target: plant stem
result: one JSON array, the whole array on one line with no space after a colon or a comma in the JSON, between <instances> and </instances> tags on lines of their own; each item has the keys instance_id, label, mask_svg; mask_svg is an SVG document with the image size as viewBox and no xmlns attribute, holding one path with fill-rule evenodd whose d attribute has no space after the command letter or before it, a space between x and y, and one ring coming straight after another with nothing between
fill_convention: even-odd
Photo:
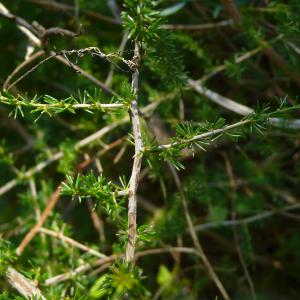
<instances>
[{"instance_id":1,"label":"plant stem","mask_svg":"<svg viewBox=\"0 0 300 300\"><path fill-rule=\"evenodd\" d=\"M132 90L135 96L131 103L131 117L133 132L135 147L134 160L130 179L129 188L128 215L128 240L126 252L126 262L132 262L134 258L135 247L136 239L136 231L137 223L136 225L137 205L137 190L139 181L139 177L143 155L143 144L141 132L141 126L139 116L137 96L138 89L139 71L139 67L137 66L134 71L132 78ZM137 43L135 45L134 56L133 61L139 61L140 59L139 47Z\"/></svg>"}]
</instances>

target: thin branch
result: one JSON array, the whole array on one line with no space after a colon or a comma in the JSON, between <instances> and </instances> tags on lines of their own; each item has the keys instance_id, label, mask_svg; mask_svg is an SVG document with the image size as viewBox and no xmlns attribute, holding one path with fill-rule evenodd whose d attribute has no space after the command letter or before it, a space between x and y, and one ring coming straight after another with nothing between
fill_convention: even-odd
<instances>
[{"instance_id":1,"label":"thin branch","mask_svg":"<svg viewBox=\"0 0 300 300\"><path fill-rule=\"evenodd\" d=\"M128 202L128 241L126 251L126 262L133 262L134 258L135 247L136 239L136 231L137 223L136 225L137 205L137 191L139 180L139 174L140 174L143 155L143 144L142 137L140 120L139 116L138 99L138 91L139 69L137 65L132 76L132 90L135 97L131 103L131 118L134 140L135 148L134 159L129 185L129 190L130 190ZM133 61L139 63L140 59L139 47L136 41Z\"/></svg>"},{"instance_id":2,"label":"thin branch","mask_svg":"<svg viewBox=\"0 0 300 300\"><path fill-rule=\"evenodd\" d=\"M215 92L209 89L204 87L195 81L189 78L188 83L195 91L196 91L200 94L205 96L212 101L223 107L244 116L248 115L254 112L253 109L246 106L238 103Z\"/></svg>"},{"instance_id":3,"label":"thin branch","mask_svg":"<svg viewBox=\"0 0 300 300\"><path fill-rule=\"evenodd\" d=\"M57 203L59 199L61 186L58 186L55 191L51 196L48 202L46 207L42 213L39 219L35 225L32 228L25 236L19 245L16 250L16 255L21 255L25 248L31 241L40 229L53 209Z\"/></svg>"},{"instance_id":4,"label":"thin branch","mask_svg":"<svg viewBox=\"0 0 300 300\"><path fill-rule=\"evenodd\" d=\"M275 209L270 211L263 212L246 218L233 220L229 220L212 222L196 225L195 228L196 231L201 231L216 228L218 228L236 226L248 224L257 222L264 219L269 218L282 212L283 212L300 209L300 204L294 204L292 205L286 206L282 208Z\"/></svg>"},{"instance_id":5,"label":"thin branch","mask_svg":"<svg viewBox=\"0 0 300 300\"><path fill-rule=\"evenodd\" d=\"M121 255L110 255L112 256L105 257L95 262L89 263L85 263L83 264L71 271L51 277L46 280L44 284L48 286L54 285L60 282L62 282L74 277L81 273L85 272L95 267L97 267L101 265L113 262L113 261L118 258L123 256Z\"/></svg>"},{"instance_id":6,"label":"thin branch","mask_svg":"<svg viewBox=\"0 0 300 300\"><path fill-rule=\"evenodd\" d=\"M97 53L97 55L103 58L113 57L117 57L130 67L132 67L133 63L119 56L114 54L110 54L106 55L107 54L102 53L100 49L93 47L77 50L63 51L57 52L51 51L49 56L44 59L27 71L21 76L8 86L7 85L7 90L9 90L19 82L34 71L43 64L53 58L55 58L62 62L76 72L82 75L100 87L105 91L111 94L116 95L112 90L103 83L97 79L93 76L89 74L75 64L69 60L61 56L61 54L66 57L66 55L77 53L78 56L83 55L86 53ZM81 53L82 50L82 55Z\"/></svg>"},{"instance_id":7,"label":"thin branch","mask_svg":"<svg viewBox=\"0 0 300 300\"><path fill-rule=\"evenodd\" d=\"M118 53L121 55L123 55L124 50L128 41L128 32L124 32L120 45L117 52ZM105 85L110 86L112 81L113 76L115 69L115 65L111 63L110 70L105 81Z\"/></svg>"},{"instance_id":8,"label":"thin branch","mask_svg":"<svg viewBox=\"0 0 300 300\"><path fill-rule=\"evenodd\" d=\"M6 277L11 286L19 292L23 297L27 299L31 299L36 298L46 300L46 299L42 294L40 290L37 286L36 283L29 279L13 268L9 267L6 272Z\"/></svg>"},{"instance_id":9,"label":"thin branch","mask_svg":"<svg viewBox=\"0 0 300 300\"><path fill-rule=\"evenodd\" d=\"M45 281L45 285L48 286L54 285L60 282L68 280L73 277L79 274L87 271L93 268L101 266L112 263L115 259L121 258L125 256L125 254L114 254L112 255L93 262L83 264L72 271L68 272L49 278ZM151 249L140 251L135 254L135 259L137 259L144 256L151 255L166 253L170 253L177 252L190 254L199 255L199 254L194 248L180 247L166 247L168 248L163 248Z\"/></svg>"},{"instance_id":10,"label":"thin branch","mask_svg":"<svg viewBox=\"0 0 300 300\"><path fill-rule=\"evenodd\" d=\"M238 57L234 58L233 64L238 64L246 60L255 55L264 49L264 47L263 46L259 46L254 49L247 52ZM210 73L205 75L201 78L195 82L201 83L201 84L205 82L209 79L218 74L226 69L228 65L225 62L225 64L215 67Z\"/></svg>"},{"instance_id":11,"label":"thin branch","mask_svg":"<svg viewBox=\"0 0 300 300\"><path fill-rule=\"evenodd\" d=\"M75 54L79 57L81 57L85 55L85 54L89 54L93 56L97 56L101 58L110 60L111 59L116 59L121 61L129 67L130 69L134 70L138 67L137 66L134 60L128 60L122 57L118 54L114 53L105 54L102 50L97 47L88 47L86 48L70 50L63 50L56 53L59 55L63 55L63 56L67 55L71 55Z\"/></svg>"},{"instance_id":12,"label":"thin branch","mask_svg":"<svg viewBox=\"0 0 300 300\"><path fill-rule=\"evenodd\" d=\"M292 42L288 42L288 44L295 52L297 54L300 56L300 48L293 43Z\"/></svg>"},{"instance_id":13,"label":"thin branch","mask_svg":"<svg viewBox=\"0 0 300 300\"><path fill-rule=\"evenodd\" d=\"M214 282L219 290L222 296L225 300L230 300L230 298L224 286L217 275L207 257L199 240L193 223L191 218L186 200L184 191L180 181L180 179L173 165L169 162L168 161L168 165L170 169L174 179L176 186L178 190L185 217L188 225L188 229L194 244L195 248L196 248L198 253L211 278Z\"/></svg>"},{"instance_id":14,"label":"thin branch","mask_svg":"<svg viewBox=\"0 0 300 300\"><path fill-rule=\"evenodd\" d=\"M19 77L8 86L7 87L7 91L8 91L14 86L22 80L27 76L33 72L40 66L49 60L56 56L56 52L55 54L52 54L41 61L35 65L27 71L21 76Z\"/></svg>"},{"instance_id":15,"label":"thin branch","mask_svg":"<svg viewBox=\"0 0 300 300\"><path fill-rule=\"evenodd\" d=\"M21 123L19 121L8 116L8 112L7 114L3 107L3 112L1 108L0 114L1 122L2 123L8 126L8 124L13 128L14 128L17 133L22 137L27 144L23 147L30 148L34 143L34 139Z\"/></svg>"},{"instance_id":16,"label":"thin branch","mask_svg":"<svg viewBox=\"0 0 300 300\"><path fill-rule=\"evenodd\" d=\"M167 24L163 25L163 28L169 30L175 30L194 31L199 31L211 29L216 29L214 28L229 26L233 24L233 21L231 20L224 20L216 23L200 24Z\"/></svg>"},{"instance_id":17,"label":"thin branch","mask_svg":"<svg viewBox=\"0 0 300 300\"><path fill-rule=\"evenodd\" d=\"M5 89L7 90L8 85L11 80L19 71L25 67L30 64L38 58L44 55L45 52L42 50L40 50L26 59L16 67L13 71L6 79L3 85L3 89L5 90Z\"/></svg>"},{"instance_id":18,"label":"thin branch","mask_svg":"<svg viewBox=\"0 0 300 300\"><path fill-rule=\"evenodd\" d=\"M44 233L50 236L55 237L59 239L63 242L70 244L72 246L82 250L97 257L102 258L106 257L107 256L87 246L82 244L75 240L71 238L66 236L63 233L50 230L42 227L38 229L39 232Z\"/></svg>"},{"instance_id":19,"label":"thin branch","mask_svg":"<svg viewBox=\"0 0 300 300\"><path fill-rule=\"evenodd\" d=\"M27 1L38 5L45 6L64 12L68 11L69 12L74 12L75 9L74 6L68 4L62 3L57 2L53 0L29 0ZM97 19L101 21L109 22L109 23L117 25L121 25L121 24L120 20L94 12L94 11L85 10L81 11L87 16Z\"/></svg>"},{"instance_id":20,"label":"thin branch","mask_svg":"<svg viewBox=\"0 0 300 300\"><path fill-rule=\"evenodd\" d=\"M49 96L45 96L40 100L55 100L55 103L43 103L37 102L35 98L31 101L26 101L19 96L17 97L8 97L1 94L0 91L0 102L5 104L14 106L19 107L23 106L24 107L28 107L34 110L36 110L48 112L52 111L56 112L60 112L62 110L75 110L80 109L97 110L118 109L126 107L121 103L111 103L105 104L98 102L86 103L84 100L84 103L75 103L78 102L73 96L60 100L53 98L54 97L49 98Z\"/></svg>"}]
</instances>

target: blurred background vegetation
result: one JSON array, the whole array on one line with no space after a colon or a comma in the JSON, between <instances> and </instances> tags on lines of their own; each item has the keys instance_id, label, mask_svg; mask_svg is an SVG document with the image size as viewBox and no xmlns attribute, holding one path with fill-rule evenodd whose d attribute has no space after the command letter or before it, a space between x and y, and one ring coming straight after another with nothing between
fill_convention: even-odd
<instances>
[{"instance_id":1,"label":"blurred background vegetation","mask_svg":"<svg viewBox=\"0 0 300 300\"><path fill-rule=\"evenodd\" d=\"M204 145L205 151L196 147L194 152L180 149L175 153L167 154L145 153L138 193L138 222L140 237L137 244L137 252L157 248L167 250L161 253L141 256L136 263L138 269L129 270L118 261L92 266L99 258L52 234L59 233L106 255L123 254L126 243L126 197L121 198L115 220L98 196L84 197L81 201L67 193L61 196L56 206L43 224L43 228L53 233L39 231L18 258L14 253L21 241L38 220L58 185L69 175L75 178L78 172L90 176L93 182L101 172L107 181L120 185L120 175L128 183L131 171L133 152L130 123L122 121L129 112L75 111L40 115L26 107L13 118L13 107L4 103L0 104L0 238L0 265L11 266L38 284L46 299L141 299L223 299L201 260L196 254L169 250L171 246L194 249L182 205L182 191L188 206L191 218L204 251L231 299L299 299L300 288L299 183L300 175L299 152L300 142L297 104L300 84L300 2L296 0L252 0L147 1L149 11L145 15L158 14L160 38L145 40L138 95L140 110L156 102L156 109L143 114L143 140L152 147L155 134L159 144L167 143L171 136L180 137L182 127L186 138L189 126L207 130L238 122L244 117L224 104L218 105L213 97L194 88L198 84L216 93L219 100L225 101L222 96L260 112L272 112L283 106L296 108L279 116L293 121L276 126L264 125L238 129ZM39 0L0 1L14 17L6 17L1 6L0 27L1 45L0 66L0 81L4 91L7 87L7 78L15 69L39 51L44 52L17 73L8 83L13 82L52 52L98 46L104 53L118 53L127 59L132 59L134 44L131 37L127 40L129 7L138 7L137 1ZM35 96L50 95L56 99L77 98L86 91L95 99L101 98L103 103L110 103L113 94L124 95L131 82L131 69L117 61L89 55L80 58L75 56L64 57L66 63L53 58L32 71L10 89L10 95L21 95L27 101ZM38 29L61 28L80 34L75 37L58 34L51 35L39 46L33 44L17 26L16 15ZM1 266L2 275L0 283L1 299L22 299L9 283ZM76 146L79 141L105 127L120 122L119 126L83 147ZM48 279L77 268L84 263L90 263L91 267L60 282L47 284ZM58 151L62 156L40 171L26 172L40 163L51 160ZM179 189L166 161L172 161L180 178ZM77 64L85 74L71 67L71 63ZM1 189L15 179L14 187Z\"/></svg>"}]
</instances>

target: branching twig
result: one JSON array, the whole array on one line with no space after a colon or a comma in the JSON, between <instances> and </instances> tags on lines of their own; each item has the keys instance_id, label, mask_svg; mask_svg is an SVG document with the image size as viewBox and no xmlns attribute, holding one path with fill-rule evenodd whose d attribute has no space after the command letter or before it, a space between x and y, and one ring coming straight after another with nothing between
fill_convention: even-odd
<instances>
[{"instance_id":1,"label":"branching twig","mask_svg":"<svg viewBox=\"0 0 300 300\"><path fill-rule=\"evenodd\" d=\"M99 238L101 242L105 242L105 235L103 221L97 213L97 212L93 210L93 204L91 200L92 199L88 199L87 203L90 214L93 224L99 235Z\"/></svg>"},{"instance_id":2,"label":"branching twig","mask_svg":"<svg viewBox=\"0 0 300 300\"><path fill-rule=\"evenodd\" d=\"M49 56L44 59L27 71L21 76L8 86L7 85L7 90L10 89L43 64L53 58L57 57L57 59L61 61L65 64L68 65L77 72L82 73L83 70L81 69L75 64L71 62L67 59L67 55L76 54L78 58L88 53L93 56L98 56L101 58L107 59L109 60L114 58L120 60L125 64L131 69L135 69L135 61L127 60L117 54L113 53L107 54L103 53L99 48L95 47L89 47L77 50L64 50L57 52L51 51ZM104 90L112 94L114 94L111 89L110 89L103 83L96 79L97 86L98 85ZM88 74L85 72L85 77L95 82L93 76ZM65 57L65 59L62 58Z\"/></svg>"}]
</instances>

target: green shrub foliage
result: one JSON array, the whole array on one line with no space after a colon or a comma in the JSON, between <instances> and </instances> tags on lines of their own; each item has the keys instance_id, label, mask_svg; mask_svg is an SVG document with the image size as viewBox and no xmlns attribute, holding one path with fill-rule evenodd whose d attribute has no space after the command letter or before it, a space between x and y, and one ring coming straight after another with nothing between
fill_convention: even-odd
<instances>
[{"instance_id":1,"label":"green shrub foliage","mask_svg":"<svg viewBox=\"0 0 300 300\"><path fill-rule=\"evenodd\" d=\"M298 0L241 1L129 0L90 1L86 0L7 0L0 2L1 69L0 116L0 299L262 299L299 299L300 290L299 229L300 166L299 162L300 120L298 96L300 85L300 5Z\"/></svg>"}]
</instances>

